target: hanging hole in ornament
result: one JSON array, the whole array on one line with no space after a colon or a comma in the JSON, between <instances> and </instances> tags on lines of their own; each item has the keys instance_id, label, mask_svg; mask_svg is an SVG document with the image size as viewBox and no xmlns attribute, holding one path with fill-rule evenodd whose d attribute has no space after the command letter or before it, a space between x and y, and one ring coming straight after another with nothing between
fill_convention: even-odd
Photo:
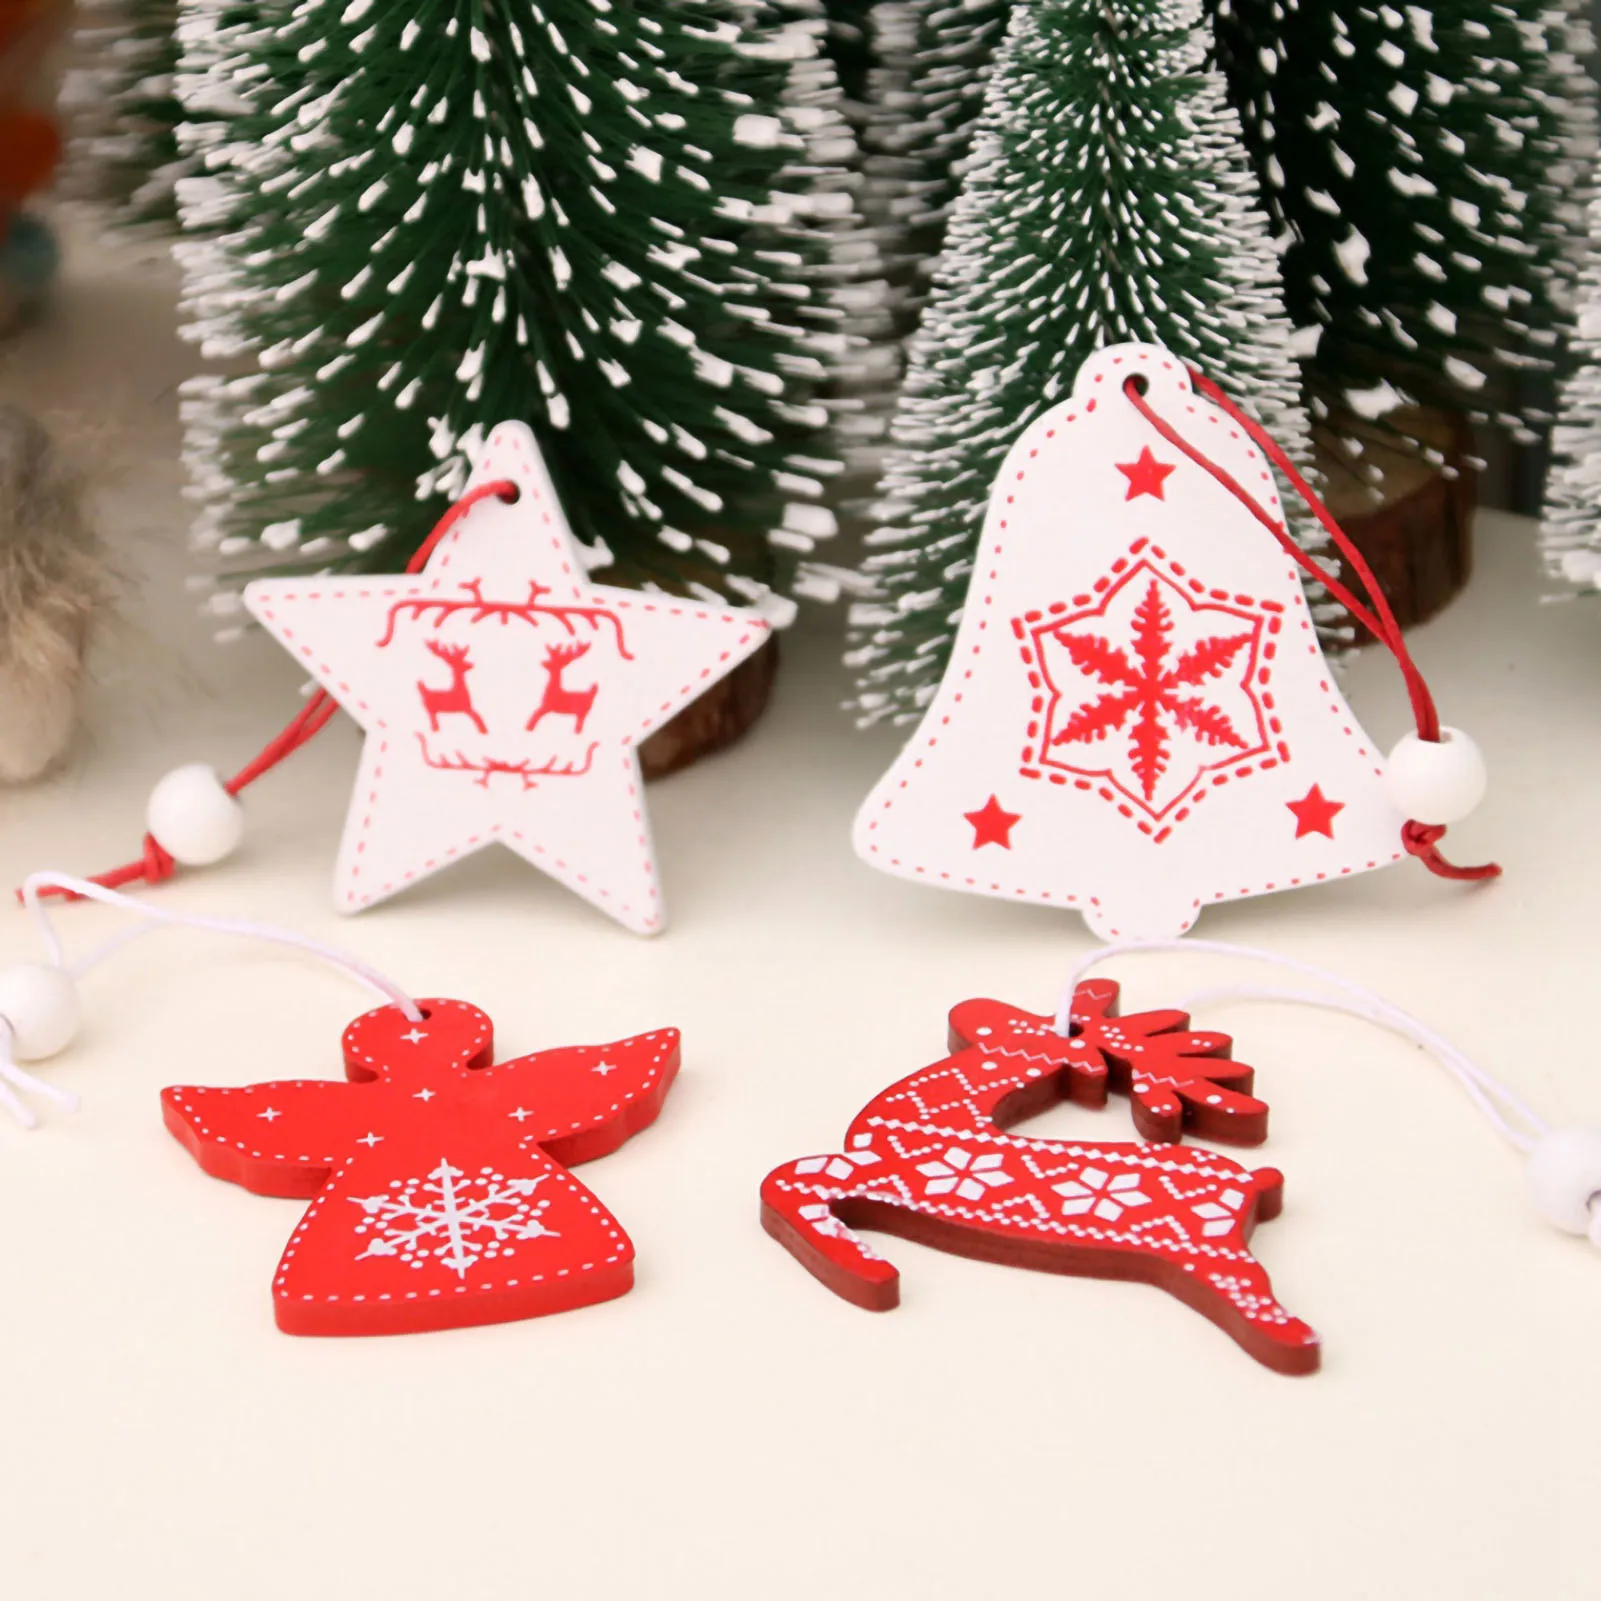
<instances>
[{"instance_id":1,"label":"hanging hole in ornament","mask_svg":"<svg viewBox=\"0 0 1601 1601\"><path fill-rule=\"evenodd\" d=\"M1149 391L1150 383L1147 377L1142 373L1134 373L1125 378L1123 386L1125 393L1129 393L1143 398Z\"/></svg>"},{"instance_id":2,"label":"hanging hole in ornament","mask_svg":"<svg viewBox=\"0 0 1601 1601\"><path fill-rule=\"evenodd\" d=\"M508 483L499 490L497 497L504 504L515 504L520 501L522 492L519 485L512 483Z\"/></svg>"}]
</instances>

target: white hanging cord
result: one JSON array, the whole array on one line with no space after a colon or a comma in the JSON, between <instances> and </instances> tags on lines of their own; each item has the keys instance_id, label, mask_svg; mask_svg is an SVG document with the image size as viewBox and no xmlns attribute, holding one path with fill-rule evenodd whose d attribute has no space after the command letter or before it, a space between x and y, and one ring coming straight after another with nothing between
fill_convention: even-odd
<instances>
[{"instance_id":1,"label":"white hanging cord","mask_svg":"<svg viewBox=\"0 0 1601 1601\"><path fill-rule=\"evenodd\" d=\"M50 982L59 990L66 990L67 1016L51 1019L64 1030L55 1041L33 1049L32 1056L53 1055L76 1031L76 1004L71 994L72 982L135 939L163 927L183 927L264 941L307 953L339 969L398 1008L414 1024L425 1020L417 1002L394 982L345 951L294 932L255 922L184 913L137 900L82 878L55 872L38 872L27 877L20 894L48 956L49 968L59 975ZM129 911L144 921L71 963L41 895L47 891L60 891ZM26 1127L36 1127L37 1118L15 1092L21 1089L76 1110L78 1098L40 1081L17 1065L17 1057L31 1054L20 1047L30 1036L25 1021L14 1012L9 1018L0 1014L0 1106ZM0 969L0 988L4 988L7 972ZM26 970L44 978L44 970L34 969Z\"/></svg>"},{"instance_id":2,"label":"white hanging cord","mask_svg":"<svg viewBox=\"0 0 1601 1601\"><path fill-rule=\"evenodd\" d=\"M41 898L41 891L53 889L130 911L153 925L180 926L260 940L304 951L342 970L401 1009L410 1022L424 1021L416 1001L395 983L347 952L294 932L255 922L181 913L147 903L74 876L51 872L31 874L22 885L22 898L41 935L52 963L80 976L132 939L154 928L139 929L117 937L69 967L63 945Z\"/></svg>"},{"instance_id":3,"label":"white hanging cord","mask_svg":"<svg viewBox=\"0 0 1601 1601\"><path fill-rule=\"evenodd\" d=\"M1448 1071L1505 1140L1528 1153L1550 1132L1549 1126L1509 1088L1473 1062L1436 1031L1368 989L1326 969L1285 956L1224 942L1185 939L1164 941L1130 941L1106 947L1080 962L1067 984L1055 1019L1056 1032L1065 1036L1070 1025L1073 996L1082 977L1095 965L1114 956L1138 952L1203 952L1269 964L1312 979L1340 993L1332 994L1257 986L1226 986L1203 990L1176 1003L1186 1012L1208 1002L1235 1000L1287 1001L1352 1015L1394 1032L1424 1049Z\"/></svg>"},{"instance_id":4,"label":"white hanging cord","mask_svg":"<svg viewBox=\"0 0 1601 1601\"><path fill-rule=\"evenodd\" d=\"M1553 1128L1507 1086L1473 1062L1437 1032L1367 988L1310 963L1230 943L1187 938L1180 940L1129 941L1102 947L1078 963L1065 986L1053 1025L1063 1038L1070 1033L1073 1000L1080 982L1091 969L1113 957L1141 952L1202 953L1246 959L1275 966L1314 980L1336 993L1247 985L1215 987L1192 994L1177 1004L1185 1012L1210 1002L1237 1000L1285 1001L1341 1012L1373 1023L1418 1044L1447 1070L1502 1137L1529 1157L1528 1173L1536 1204L1547 1220L1568 1232L1585 1235L1601 1250L1601 1133L1583 1128Z\"/></svg>"},{"instance_id":5,"label":"white hanging cord","mask_svg":"<svg viewBox=\"0 0 1601 1601\"><path fill-rule=\"evenodd\" d=\"M24 1128L32 1129L38 1126L38 1117L16 1092L20 1089L37 1095L73 1112L79 1110L81 1103L76 1095L39 1079L16 1064L13 1053L13 1036L10 1024L4 1017L0 1017L0 1107L11 1114Z\"/></svg>"},{"instance_id":6,"label":"white hanging cord","mask_svg":"<svg viewBox=\"0 0 1601 1601\"><path fill-rule=\"evenodd\" d=\"M1284 1001L1335 1011L1364 1019L1408 1039L1429 1053L1450 1073L1499 1134L1514 1147L1528 1154L1551 1129L1515 1092L1464 1055L1445 1038L1415 1018L1375 996L1348 999L1324 993L1254 986L1226 986L1197 992L1176 1003L1187 1011L1212 1002L1238 1000Z\"/></svg>"}]
</instances>

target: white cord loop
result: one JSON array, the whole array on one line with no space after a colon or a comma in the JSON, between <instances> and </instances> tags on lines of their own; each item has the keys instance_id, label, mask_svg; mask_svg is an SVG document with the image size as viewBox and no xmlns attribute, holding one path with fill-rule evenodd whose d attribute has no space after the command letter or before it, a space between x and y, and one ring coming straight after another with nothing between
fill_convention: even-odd
<instances>
[{"instance_id":1,"label":"white cord loop","mask_svg":"<svg viewBox=\"0 0 1601 1601\"><path fill-rule=\"evenodd\" d=\"M161 927L183 927L260 940L305 952L343 971L400 1009L408 1020L418 1024L425 1019L416 1001L395 983L348 953L294 932L252 922L182 913L132 898L87 880L56 872L38 872L27 877L20 895L47 953L50 966L77 979L132 941ZM69 965L63 943L41 896L45 890L61 891L135 913L143 921ZM0 1016L0 1105L26 1128L37 1127L38 1119L16 1092L21 1089L76 1111L79 1098L37 1079L17 1065L19 1031L26 1041L27 1031L16 1017ZM34 1049L34 1054L51 1054L51 1046Z\"/></svg>"},{"instance_id":2,"label":"white cord loop","mask_svg":"<svg viewBox=\"0 0 1601 1601\"><path fill-rule=\"evenodd\" d=\"M80 1109L80 1099L74 1094L40 1080L17 1065L14 1059L12 1029L6 1018L0 1016L0 1105L23 1127L30 1130L38 1126L39 1119L15 1091L24 1090L50 1101L74 1113Z\"/></svg>"},{"instance_id":3,"label":"white cord loop","mask_svg":"<svg viewBox=\"0 0 1601 1601\"><path fill-rule=\"evenodd\" d=\"M1400 1035L1427 1051L1451 1075L1496 1130L1510 1144L1531 1158L1530 1176L1542 1214L1562 1228L1585 1235L1601 1250L1601 1136L1582 1130L1555 1130L1511 1089L1468 1058L1439 1033L1370 990L1321 967L1276 954L1223 942L1187 938L1180 940L1131 941L1108 945L1078 963L1064 988L1053 1026L1061 1037L1069 1035L1074 995L1088 971L1111 957L1142 952L1215 954L1265 963L1312 979L1338 993L1245 985L1214 987L1193 994L1176 1003L1185 1012L1211 1002L1244 1000L1285 1001L1349 1014Z\"/></svg>"}]
</instances>

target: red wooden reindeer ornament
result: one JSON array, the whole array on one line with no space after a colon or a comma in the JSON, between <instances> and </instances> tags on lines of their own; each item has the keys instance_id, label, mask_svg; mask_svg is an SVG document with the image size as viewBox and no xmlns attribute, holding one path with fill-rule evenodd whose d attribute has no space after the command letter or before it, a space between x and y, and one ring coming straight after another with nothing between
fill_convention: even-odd
<instances>
[{"instance_id":1,"label":"red wooden reindeer ornament","mask_svg":"<svg viewBox=\"0 0 1601 1601\"><path fill-rule=\"evenodd\" d=\"M208 1173L263 1195L311 1199L282 1256L273 1288L277 1326L294 1335L357 1335L404 1333L528 1318L611 1299L632 1288L634 1247L615 1219L566 1168L607 1155L656 1119L679 1065L679 1034L669 1028L608 1045L551 1050L493 1065L492 1024L483 1012L458 1000L421 1001L422 1021L414 1024L394 1005L368 1012L346 1028L343 1044L347 1080L278 1081L241 1088L171 1088L162 1093L166 1124Z\"/></svg>"},{"instance_id":2,"label":"red wooden reindeer ornament","mask_svg":"<svg viewBox=\"0 0 1601 1601\"><path fill-rule=\"evenodd\" d=\"M1217 1137L1256 1143L1265 1136L1267 1108L1249 1096L1251 1069L1229 1061L1227 1036L1189 1032L1182 1012L1115 1015L1116 984L1094 979L1077 987L1069 1038L1055 1034L1052 1022L987 999L961 1003L951 1013L951 1055L879 1093L850 1123L843 1153L804 1158L775 1168L761 1187L765 1228L834 1293L870 1311L898 1305L900 1275L853 1232L873 1228L968 1257L1076 1275L1146 1281L1166 1289L1224 1328L1249 1354L1280 1373L1314 1372L1320 1355L1316 1333L1277 1303L1266 1273L1247 1248L1254 1225L1282 1208L1282 1175L1272 1168L1248 1169L1220 1154L1170 1143L1034 1140L1005 1130L1060 1098L1099 1108L1112 1086L1130 1093L1141 1132L1176 1140L1184 1123Z\"/></svg>"}]
</instances>

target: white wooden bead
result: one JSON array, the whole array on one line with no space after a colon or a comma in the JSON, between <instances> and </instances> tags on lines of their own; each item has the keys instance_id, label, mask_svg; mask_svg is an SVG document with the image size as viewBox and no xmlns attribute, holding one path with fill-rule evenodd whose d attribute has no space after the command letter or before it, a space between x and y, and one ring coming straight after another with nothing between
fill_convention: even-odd
<instances>
[{"instance_id":1,"label":"white wooden bead","mask_svg":"<svg viewBox=\"0 0 1601 1601\"><path fill-rule=\"evenodd\" d=\"M19 1061L39 1060L55 1055L74 1039L80 1026L81 1012L75 979L64 967L32 964L20 964L0 969L0 1015L10 1027L12 1056Z\"/></svg>"},{"instance_id":2,"label":"white wooden bead","mask_svg":"<svg viewBox=\"0 0 1601 1601\"><path fill-rule=\"evenodd\" d=\"M244 810L236 798L228 792L215 770L203 764L192 764L175 769L159 781L150 795L147 811L147 831L177 862L189 866L205 866L223 860L236 849L244 833Z\"/></svg>"},{"instance_id":3,"label":"white wooden bead","mask_svg":"<svg viewBox=\"0 0 1601 1601\"><path fill-rule=\"evenodd\" d=\"M1601 1194L1601 1132L1585 1128L1565 1128L1552 1131L1537 1143L1529 1158L1528 1176L1537 1209L1548 1221L1567 1232L1584 1235L1592 1229L1591 1198Z\"/></svg>"},{"instance_id":4,"label":"white wooden bead","mask_svg":"<svg viewBox=\"0 0 1601 1601\"><path fill-rule=\"evenodd\" d=\"M1386 788L1394 804L1408 819L1427 825L1447 825L1461 821L1476 809L1484 797L1488 781L1486 765L1477 744L1461 730L1442 727L1439 742L1424 741L1416 733L1407 734L1391 751L1385 775Z\"/></svg>"}]
</instances>

